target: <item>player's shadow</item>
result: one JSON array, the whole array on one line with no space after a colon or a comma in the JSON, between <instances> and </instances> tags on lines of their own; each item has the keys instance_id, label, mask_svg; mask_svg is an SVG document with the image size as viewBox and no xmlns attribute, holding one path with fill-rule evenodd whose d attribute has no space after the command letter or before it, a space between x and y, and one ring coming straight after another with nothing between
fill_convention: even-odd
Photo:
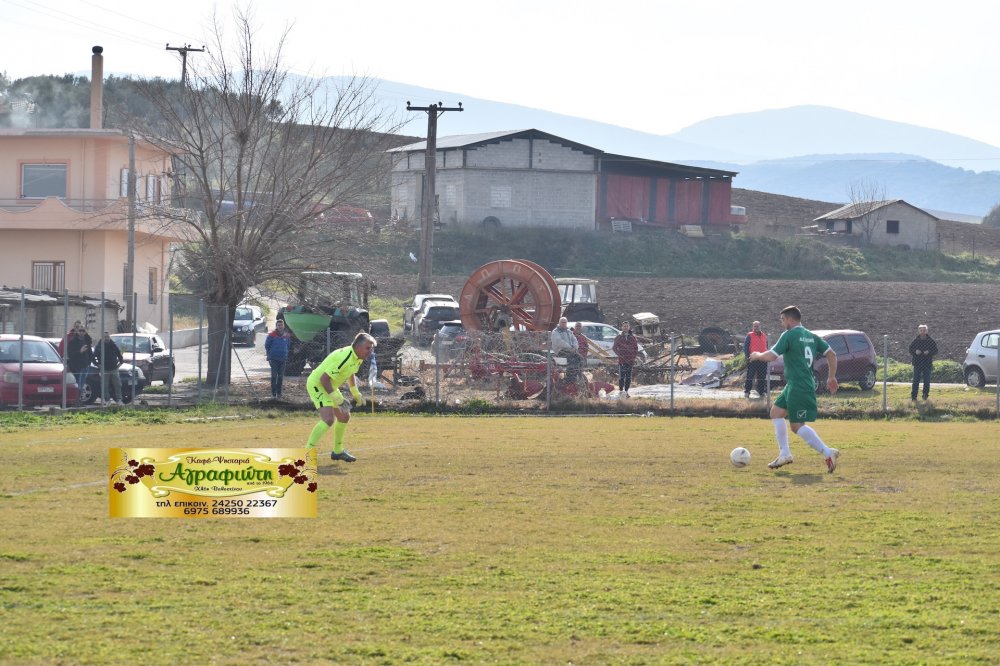
<instances>
[{"instance_id":1,"label":"player's shadow","mask_svg":"<svg viewBox=\"0 0 1000 666\"><path fill-rule=\"evenodd\" d=\"M811 485L822 481L824 475L818 474L788 474L791 480L794 485Z\"/></svg>"},{"instance_id":2,"label":"player's shadow","mask_svg":"<svg viewBox=\"0 0 1000 666\"><path fill-rule=\"evenodd\" d=\"M329 465L327 466L320 466L317 471L319 476L342 476L347 475L343 465Z\"/></svg>"}]
</instances>

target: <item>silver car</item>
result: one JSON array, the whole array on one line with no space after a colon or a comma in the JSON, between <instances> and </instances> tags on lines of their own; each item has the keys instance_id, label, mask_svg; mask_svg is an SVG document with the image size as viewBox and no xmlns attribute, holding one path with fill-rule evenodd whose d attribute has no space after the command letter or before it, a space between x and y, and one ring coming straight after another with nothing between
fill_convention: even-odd
<instances>
[{"instance_id":1,"label":"silver car","mask_svg":"<svg viewBox=\"0 0 1000 666\"><path fill-rule=\"evenodd\" d=\"M963 371L968 387L983 387L989 382L996 382L998 375L998 343L1000 343L1000 329L977 333L966 353L966 357L963 363Z\"/></svg>"}]
</instances>

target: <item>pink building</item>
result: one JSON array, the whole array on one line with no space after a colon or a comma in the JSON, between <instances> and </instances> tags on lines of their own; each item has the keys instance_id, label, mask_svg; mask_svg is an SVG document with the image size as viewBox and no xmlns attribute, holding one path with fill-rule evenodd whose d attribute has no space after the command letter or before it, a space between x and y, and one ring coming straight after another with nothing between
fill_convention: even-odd
<instances>
[{"instance_id":1,"label":"pink building","mask_svg":"<svg viewBox=\"0 0 1000 666\"><path fill-rule=\"evenodd\" d=\"M28 288L34 290L92 296L105 292L108 298L124 304L125 276L128 252L128 216L127 185L130 140L123 130L100 128L100 83L102 79L101 55L95 46L92 97L90 129L0 129L0 283L10 289ZM136 321L164 328L168 322L169 244L181 240L178 228L163 216L168 192L169 155L137 139L135 153L137 207L133 290L138 294Z\"/></svg>"}]
</instances>

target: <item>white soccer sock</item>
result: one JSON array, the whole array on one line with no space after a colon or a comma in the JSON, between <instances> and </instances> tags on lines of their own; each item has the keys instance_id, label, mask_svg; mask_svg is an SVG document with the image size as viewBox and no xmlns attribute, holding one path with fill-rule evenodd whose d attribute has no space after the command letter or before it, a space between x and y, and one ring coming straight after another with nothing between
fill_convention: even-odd
<instances>
[{"instance_id":1,"label":"white soccer sock","mask_svg":"<svg viewBox=\"0 0 1000 666\"><path fill-rule=\"evenodd\" d=\"M814 430L810 426L804 425L799 429L797 434L814 449L819 452L826 458L831 454L829 449Z\"/></svg>"},{"instance_id":2,"label":"white soccer sock","mask_svg":"<svg viewBox=\"0 0 1000 666\"><path fill-rule=\"evenodd\" d=\"M777 418L773 420L772 418L779 447L779 452L781 456L787 457L791 455L789 447L787 425L785 419L781 418Z\"/></svg>"}]
</instances>

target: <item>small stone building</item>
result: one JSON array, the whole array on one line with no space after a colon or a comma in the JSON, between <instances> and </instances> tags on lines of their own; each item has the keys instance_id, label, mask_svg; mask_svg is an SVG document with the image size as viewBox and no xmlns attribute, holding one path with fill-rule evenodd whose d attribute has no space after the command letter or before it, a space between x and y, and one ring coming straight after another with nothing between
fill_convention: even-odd
<instances>
[{"instance_id":1,"label":"small stone building","mask_svg":"<svg viewBox=\"0 0 1000 666\"><path fill-rule=\"evenodd\" d=\"M833 235L840 235L856 239L860 243L881 246L904 246L915 249L938 250L938 218L902 200L887 200L848 204L816 218L814 222L817 232Z\"/></svg>"}]
</instances>

